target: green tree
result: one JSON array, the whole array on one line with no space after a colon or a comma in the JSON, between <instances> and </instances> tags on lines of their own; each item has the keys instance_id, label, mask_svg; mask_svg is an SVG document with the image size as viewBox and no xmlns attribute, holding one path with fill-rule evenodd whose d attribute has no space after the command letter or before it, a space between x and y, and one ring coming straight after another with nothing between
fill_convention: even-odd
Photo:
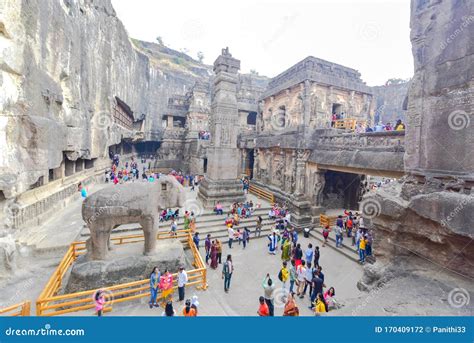
<instances>
[{"instance_id":1,"label":"green tree","mask_svg":"<svg viewBox=\"0 0 474 343\"><path fill-rule=\"evenodd\" d=\"M161 36L157 36L156 38L156 42L157 41L159 45L164 45L163 40Z\"/></svg>"}]
</instances>

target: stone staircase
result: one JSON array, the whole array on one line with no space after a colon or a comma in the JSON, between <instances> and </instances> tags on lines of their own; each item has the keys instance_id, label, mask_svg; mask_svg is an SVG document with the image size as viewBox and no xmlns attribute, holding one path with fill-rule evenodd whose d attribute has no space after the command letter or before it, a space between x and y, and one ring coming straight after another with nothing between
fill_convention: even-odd
<instances>
[{"instance_id":1,"label":"stone staircase","mask_svg":"<svg viewBox=\"0 0 474 343\"><path fill-rule=\"evenodd\" d=\"M336 247L336 242L334 233L331 233L328 238L328 243L325 245L337 251L348 258L356 262L359 262L359 255L355 246L352 246L352 238L348 238L345 234L343 240L342 247ZM324 241L322 234L322 228L318 227L310 231L310 237L311 237L321 242L321 245ZM375 256L366 257L366 262L373 264L375 261Z\"/></svg>"},{"instance_id":2,"label":"stone staircase","mask_svg":"<svg viewBox=\"0 0 474 343\"><path fill-rule=\"evenodd\" d=\"M219 238L222 243L228 243L228 237L227 229L224 223L227 215L216 215L213 213L205 213L196 218L196 230L200 235L202 244L207 234L211 234L212 239ZM256 210L250 218L242 219L239 225L235 229L247 227L251 231L250 238L253 239L260 237L255 237L256 219L259 214L263 219L261 237L266 237L273 230L275 221L268 219L267 213L270 209L270 205ZM331 233L328 240L327 246L337 251L354 262L358 262L359 258L358 254L354 246L351 246L350 238L344 237L342 248L336 248L335 243L335 238L333 233ZM142 234L141 227L137 224L123 225L115 229L112 233L112 237L137 234ZM323 244L322 228L316 227L309 231L310 239L319 241L319 247ZM160 223L160 232L169 232L171 221ZM86 240L90 236L88 228L84 228L77 240ZM184 229L183 217L178 220L178 229ZM372 259L367 259L367 262L372 263ZM302 231L299 236L302 237Z\"/></svg>"},{"instance_id":3,"label":"stone staircase","mask_svg":"<svg viewBox=\"0 0 474 343\"><path fill-rule=\"evenodd\" d=\"M200 235L202 244L207 234L211 234L212 239L219 238L222 243L228 243L228 237L227 228L224 223L227 215L216 215L213 213L204 213L196 218L196 230ZM250 238L254 239L259 237L255 237L256 219L259 214L263 219L261 237L264 237L273 231L275 221L268 219L267 214L271 207L266 206L256 210L250 218L241 219L240 225L233 229L242 229L246 227L251 231ZM350 238L344 237L342 247L336 248L336 244L334 235L332 232L329 237L326 246L331 248L357 263L359 259L357 251L351 244ZM143 234L140 225L136 224L126 224L115 229L112 233L112 237L137 234ZM310 239L319 241L319 247L323 244L322 227L316 227L311 229L309 233ZM171 221L160 223L160 228L159 232L169 232ZM82 231L77 240L85 240L89 238L89 230L86 226ZM178 221L178 229L184 229L184 222L182 216ZM374 258L368 258L366 262L373 263ZM302 237L302 231L299 236Z\"/></svg>"},{"instance_id":4,"label":"stone staircase","mask_svg":"<svg viewBox=\"0 0 474 343\"><path fill-rule=\"evenodd\" d=\"M227 228L224 223L227 215L217 215L213 213L204 213L196 218L196 231L199 232L201 239L204 240L207 234L211 234L212 238L219 238L224 243L228 241L228 237ZM254 232L256 228L256 220L259 215L263 218L261 235L263 236L269 233L273 229L275 221L268 219L267 214L271 207L267 206L263 206L262 208L256 209L250 218L242 218L239 225L233 229L237 230L246 227L251 231L251 238L254 238ZM126 225L122 225L112 231L111 237L139 234L143 234L139 224L128 224ZM86 226L81 232L77 240L85 240L89 238L90 234L89 230ZM168 232L170 229L171 221L161 222L159 232ZM182 216L178 221L178 229L184 229L184 222Z\"/></svg>"}]
</instances>

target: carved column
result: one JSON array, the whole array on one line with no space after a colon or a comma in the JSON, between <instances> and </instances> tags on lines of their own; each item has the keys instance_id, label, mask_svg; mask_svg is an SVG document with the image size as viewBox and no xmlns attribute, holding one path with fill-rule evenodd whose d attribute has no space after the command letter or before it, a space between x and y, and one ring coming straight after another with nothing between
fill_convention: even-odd
<instances>
[{"instance_id":1,"label":"carved column","mask_svg":"<svg viewBox=\"0 0 474 343\"><path fill-rule=\"evenodd\" d=\"M213 69L215 73L213 94L211 104L210 126L211 138L210 145L207 150L208 162L208 169L207 174L201 184L198 195L205 207L213 207L217 202L228 203L245 200L244 194L239 179L239 161L237 157L239 153L239 149L237 145L237 139L239 126L238 121L239 116L238 109L237 95L238 73L240 66L240 61L232 57L227 47L216 60Z\"/></svg>"},{"instance_id":2,"label":"carved column","mask_svg":"<svg viewBox=\"0 0 474 343\"><path fill-rule=\"evenodd\" d=\"M272 184L273 173L272 162L272 155L271 151L267 150L266 153L266 164L267 166L266 179L262 181L266 182L264 183Z\"/></svg>"},{"instance_id":3,"label":"carved column","mask_svg":"<svg viewBox=\"0 0 474 343\"><path fill-rule=\"evenodd\" d=\"M245 149L241 149L241 167L242 173L246 173L246 170L248 165L247 161L248 157L248 153L246 149L244 148Z\"/></svg>"},{"instance_id":4,"label":"carved column","mask_svg":"<svg viewBox=\"0 0 474 343\"><path fill-rule=\"evenodd\" d=\"M298 149L297 151L296 168L296 188L295 193L299 196L304 194L305 192L306 174L305 176L306 163L307 159L309 156L309 150Z\"/></svg>"},{"instance_id":5,"label":"carved column","mask_svg":"<svg viewBox=\"0 0 474 343\"><path fill-rule=\"evenodd\" d=\"M325 171L318 170L314 175L313 196L314 205L317 207L321 207L323 202L323 192L325 184Z\"/></svg>"},{"instance_id":6,"label":"carved column","mask_svg":"<svg viewBox=\"0 0 474 343\"><path fill-rule=\"evenodd\" d=\"M304 125L304 128L309 127L311 112L311 98L310 94L311 88L311 84L309 80L305 80L304 84L303 101L303 120L302 124Z\"/></svg>"},{"instance_id":7,"label":"carved column","mask_svg":"<svg viewBox=\"0 0 474 343\"><path fill-rule=\"evenodd\" d=\"M253 168L254 170L253 174L253 178L260 180L260 172L259 155L259 149L255 148L254 151L254 164Z\"/></svg>"}]
</instances>

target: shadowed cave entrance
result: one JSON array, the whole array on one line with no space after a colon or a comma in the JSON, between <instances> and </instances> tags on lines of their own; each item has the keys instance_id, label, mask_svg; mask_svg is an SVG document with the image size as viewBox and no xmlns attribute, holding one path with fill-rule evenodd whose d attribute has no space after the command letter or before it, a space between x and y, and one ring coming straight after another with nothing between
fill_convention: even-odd
<instances>
[{"instance_id":1,"label":"shadowed cave entrance","mask_svg":"<svg viewBox=\"0 0 474 343\"><path fill-rule=\"evenodd\" d=\"M366 175L361 175L328 170L325 174L325 184L323 192L323 206L328 209L342 209L340 208L356 210L359 208L359 203L366 187Z\"/></svg>"}]
</instances>

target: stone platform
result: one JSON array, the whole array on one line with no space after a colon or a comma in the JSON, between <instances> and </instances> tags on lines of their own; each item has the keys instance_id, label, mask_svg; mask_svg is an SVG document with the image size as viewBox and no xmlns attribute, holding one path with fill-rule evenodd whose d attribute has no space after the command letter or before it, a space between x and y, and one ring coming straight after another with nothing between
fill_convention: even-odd
<instances>
[{"instance_id":1,"label":"stone platform","mask_svg":"<svg viewBox=\"0 0 474 343\"><path fill-rule=\"evenodd\" d=\"M245 195L243 189L242 183L237 179L233 180L212 180L206 177L201 182L199 189L198 197L202 203L205 208L212 208L219 202L224 205L231 204L237 202L245 202Z\"/></svg>"},{"instance_id":2,"label":"stone platform","mask_svg":"<svg viewBox=\"0 0 474 343\"><path fill-rule=\"evenodd\" d=\"M183 244L178 240L171 240L158 241L155 255L147 256L143 256L143 242L133 243L115 247L110 253L110 258L105 261L87 261L85 256L80 256L73 266L65 289L66 293L82 291L131 282L148 278L153 268L157 266L162 272L166 269L173 273L178 271L179 266L183 265L187 268L191 267L191 261L187 260Z\"/></svg>"}]
</instances>

